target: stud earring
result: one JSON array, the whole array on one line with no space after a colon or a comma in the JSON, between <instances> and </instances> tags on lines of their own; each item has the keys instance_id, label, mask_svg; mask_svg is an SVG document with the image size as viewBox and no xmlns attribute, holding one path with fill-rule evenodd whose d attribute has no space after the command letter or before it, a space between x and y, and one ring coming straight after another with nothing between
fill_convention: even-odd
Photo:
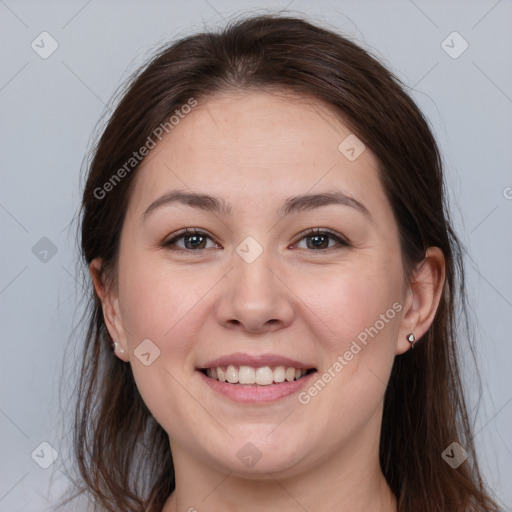
<instances>
[{"instance_id":1,"label":"stud earring","mask_svg":"<svg viewBox=\"0 0 512 512\"><path fill-rule=\"evenodd\" d=\"M119 353L123 354L125 352L123 348L119 346L119 344L116 342L114 342L114 352L117 348L119 351ZM119 347L119 350L118 348Z\"/></svg>"},{"instance_id":2,"label":"stud earring","mask_svg":"<svg viewBox=\"0 0 512 512\"><path fill-rule=\"evenodd\" d=\"M412 349L414 348L414 344L416 340L416 339L413 333L409 333L411 334L407 335L407 339L411 346L411 350Z\"/></svg>"}]
</instances>

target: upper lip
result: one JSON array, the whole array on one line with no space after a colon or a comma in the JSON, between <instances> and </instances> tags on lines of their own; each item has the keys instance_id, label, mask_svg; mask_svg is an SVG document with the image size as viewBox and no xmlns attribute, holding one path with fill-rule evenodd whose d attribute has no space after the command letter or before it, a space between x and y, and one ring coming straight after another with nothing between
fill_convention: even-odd
<instances>
[{"instance_id":1,"label":"upper lip","mask_svg":"<svg viewBox=\"0 0 512 512\"><path fill-rule=\"evenodd\" d=\"M238 366L247 366L256 368L265 366L274 367L280 366L291 367L301 369L309 369L314 368L313 365L302 362L286 357L274 354L257 355L252 355L240 353L222 356L213 360L208 361L197 368L202 369L213 368L231 365Z\"/></svg>"}]
</instances>

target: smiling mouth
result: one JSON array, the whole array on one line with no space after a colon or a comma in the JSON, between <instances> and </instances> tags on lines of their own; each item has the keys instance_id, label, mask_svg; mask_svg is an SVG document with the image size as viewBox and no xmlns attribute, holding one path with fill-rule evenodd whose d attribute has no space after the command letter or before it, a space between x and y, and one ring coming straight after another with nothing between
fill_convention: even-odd
<instances>
[{"instance_id":1,"label":"smiling mouth","mask_svg":"<svg viewBox=\"0 0 512 512\"><path fill-rule=\"evenodd\" d=\"M272 367L268 366L258 367L229 365L212 368L205 368L198 370L211 379L235 385L243 385L266 386L299 380L309 374L318 371L314 368L299 368L280 366Z\"/></svg>"}]
</instances>

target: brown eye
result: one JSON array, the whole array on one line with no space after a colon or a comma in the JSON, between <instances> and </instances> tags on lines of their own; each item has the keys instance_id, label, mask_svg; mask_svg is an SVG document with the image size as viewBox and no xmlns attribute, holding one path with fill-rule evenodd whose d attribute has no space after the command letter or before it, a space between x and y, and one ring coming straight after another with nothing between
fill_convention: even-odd
<instances>
[{"instance_id":1,"label":"brown eye","mask_svg":"<svg viewBox=\"0 0 512 512\"><path fill-rule=\"evenodd\" d=\"M299 242L299 243L306 239L306 247L299 247L315 251L320 251L330 249L337 246L349 247L349 243L342 237L329 231L317 229L314 229L302 234L303 235Z\"/></svg>"},{"instance_id":2,"label":"brown eye","mask_svg":"<svg viewBox=\"0 0 512 512\"><path fill-rule=\"evenodd\" d=\"M199 231L189 231L187 230L176 235L162 244L165 248L175 248L179 250L194 251L206 249L219 246L211 240L210 236L203 232ZM210 240L212 245L208 246L208 240Z\"/></svg>"}]
</instances>

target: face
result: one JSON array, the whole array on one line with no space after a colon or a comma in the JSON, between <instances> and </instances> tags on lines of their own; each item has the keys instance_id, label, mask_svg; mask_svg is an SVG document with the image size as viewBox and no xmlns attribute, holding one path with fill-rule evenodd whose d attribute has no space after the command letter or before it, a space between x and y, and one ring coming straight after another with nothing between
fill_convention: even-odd
<instances>
[{"instance_id":1,"label":"face","mask_svg":"<svg viewBox=\"0 0 512 512\"><path fill-rule=\"evenodd\" d=\"M136 383L148 408L169 435L173 455L192 458L213 467L255 478L265 472L287 476L319 466L343 451L368 450L368 440L378 446L383 397L395 355L407 348L402 322L407 300L396 222L379 179L376 157L353 136L348 128L321 103L279 94L247 92L218 95L198 104L148 155L138 172L122 230L111 334L126 351L118 356L131 363Z\"/></svg>"}]
</instances>

